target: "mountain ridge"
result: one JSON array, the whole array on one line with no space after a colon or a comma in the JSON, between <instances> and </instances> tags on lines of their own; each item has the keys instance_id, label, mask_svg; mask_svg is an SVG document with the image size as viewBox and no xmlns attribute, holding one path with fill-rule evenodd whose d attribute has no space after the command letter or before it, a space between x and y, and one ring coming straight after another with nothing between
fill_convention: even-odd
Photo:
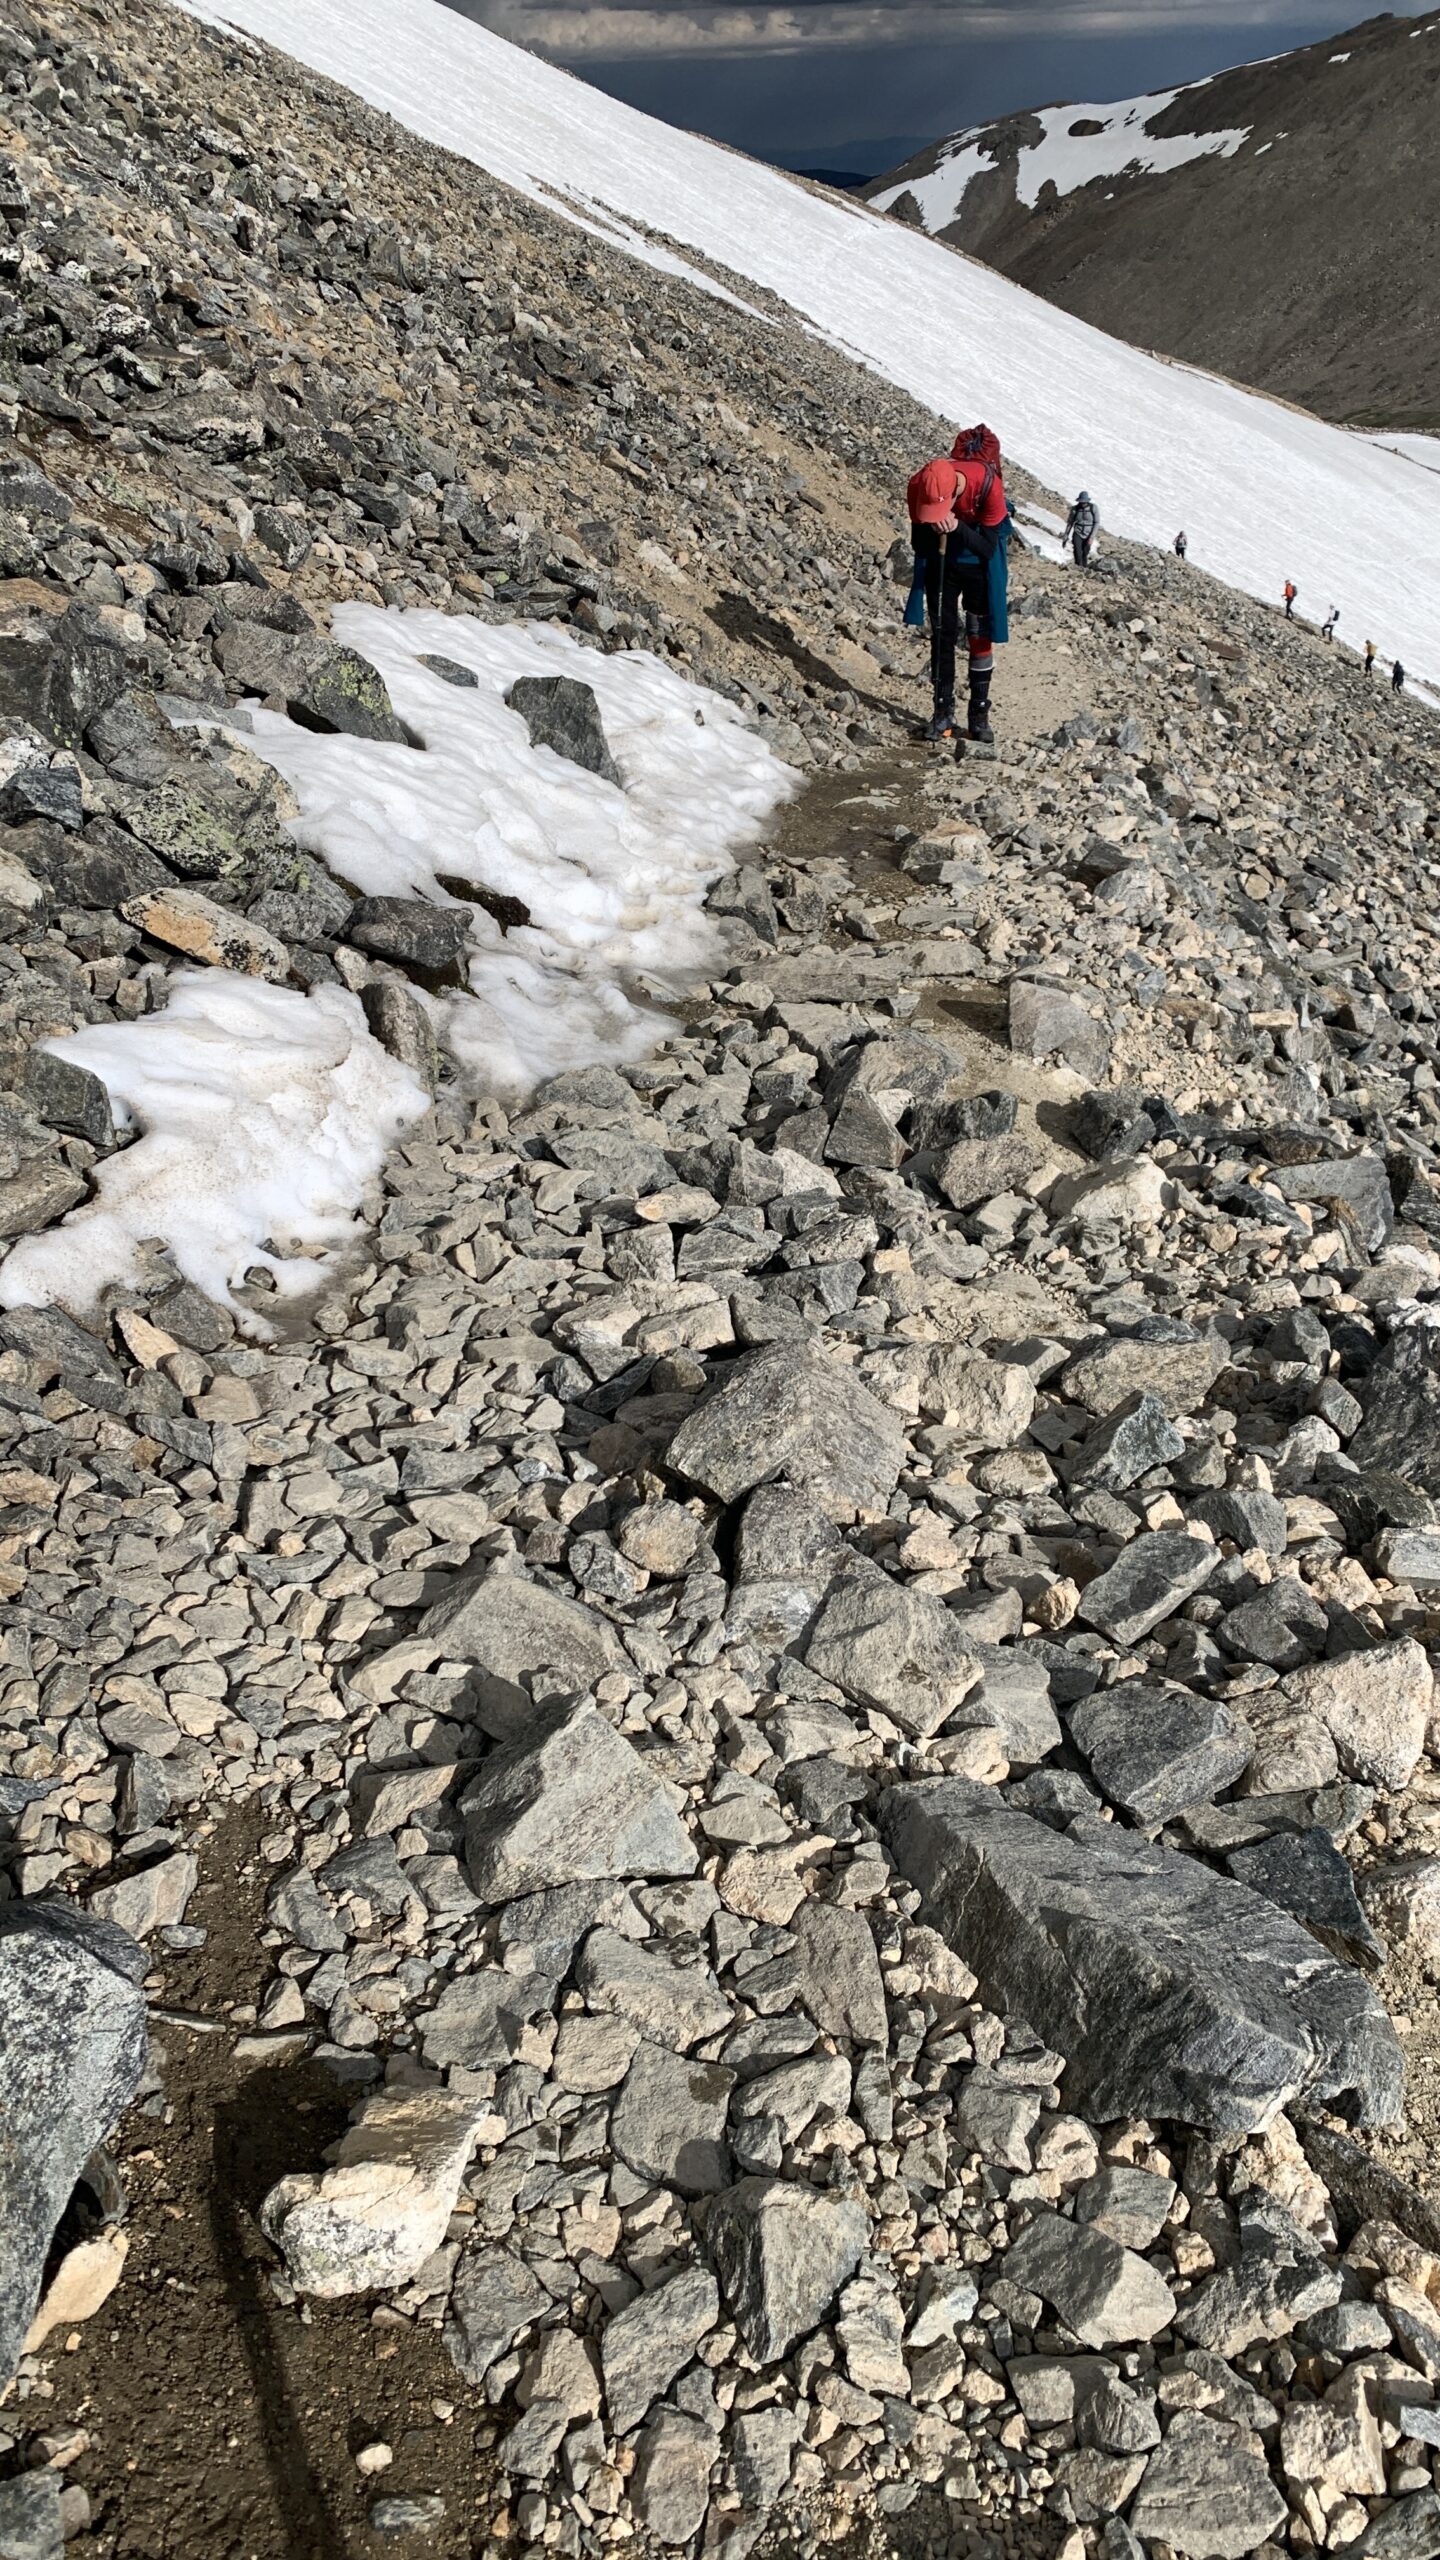
<instances>
[{"instance_id":1,"label":"mountain ridge","mask_svg":"<svg viewBox=\"0 0 1440 2560\"><path fill-rule=\"evenodd\" d=\"M1440 424L1440 268L1430 246L1440 229L1440 165L1431 143L1440 121L1440 18L1434 11L1416 20L1377 16L1339 35L1169 91L1100 106L1054 102L951 135L862 190L866 200L971 253L1062 308L1138 346L1187 360L1295 401L1338 423L1427 431Z\"/></svg>"}]
</instances>

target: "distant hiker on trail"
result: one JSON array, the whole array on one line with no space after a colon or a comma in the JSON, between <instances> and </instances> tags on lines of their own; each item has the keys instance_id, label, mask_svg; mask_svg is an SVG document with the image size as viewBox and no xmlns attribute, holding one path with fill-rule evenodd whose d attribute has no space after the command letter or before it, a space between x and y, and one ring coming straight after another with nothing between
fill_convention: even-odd
<instances>
[{"instance_id":1,"label":"distant hiker on trail","mask_svg":"<svg viewBox=\"0 0 1440 2560\"><path fill-rule=\"evenodd\" d=\"M1174 547L1175 554L1182 562L1186 559L1188 552L1188 539L1186 533L1182 530L1175 536Z\"/></svg>"},{"instance_id":2,"label":"distant hiker on trail","mask_svg":"<svg viewBox=\"0 0 1440 2560\"><path fill-rule=\"evenodd\" d=\"M1364 672L1367 679L1373 676L1377 655L1376 646L1373 640L1367 639L1365 643L1364 660Z\"/></svg>"},{"instance_id":3,"label":"distant hiker on trail","mask_svg":"<svg viewBox=\"0 0 1440 2560\"><path fill-rule=\"evenodd\" d=\"M1340 617L1339 608L1332 605L1329 613L1322 627L1322 638L1327 643L1333 643L1336 626Z\"/></svg>"},{"instance_id":4,"label":"distant hiker on trail","mask_svg":"<svg viewBox=\"0 0 1440 2560\"><path fill-rule=\"evenodd\" d=\"M1075 564L1082 569L1088 566L1092 546L1099 527L1098 511L1087 490L1082 490L1069 512L1062 539L1071 546Z\"/></svg>"},{"instance_id":5,"label":"distant hiker on trail","mask_svg":"<svg viewBox=\"0 0 1440 2560\"><path fill-rule=\"evenodd\" d=\"M1294 607L1297 597L1297 588L1293 581L1287 580L1283 589L1284 598L1285 618L1289 620L1294 620Z\"/></svg>"},{"instance_id":6,"label":"distant hiker on trail","mask_svg":"<svg viewBox=\"0 0 1440 2560\"><path fill-rule=\"evenodd\" d=\"M950 456L930 461L909 480L908 501L918 586L922 577L931 633L931 673L934 709L928 736L937 742L955 734L956 656L962 610L968 662L967 737L982 744L992 742L989 711L994 645L1007 641L1007 548L1009 508L1002 481L1000 446L992 431L981 424L958 434Z\"/></svg>"},{"instance_id":7,"label":"distant hiker on trail","mask_svg":"<svg viewBox=\"0 0 1440 2560\"><path fill-rule=\"evenodd\" d=\"M1391 685L1394 692L1399 693L1404 690L1406 678L1406 672L1401 662L1397 658L1392 665Z\"/></svg>"}]
</instances>

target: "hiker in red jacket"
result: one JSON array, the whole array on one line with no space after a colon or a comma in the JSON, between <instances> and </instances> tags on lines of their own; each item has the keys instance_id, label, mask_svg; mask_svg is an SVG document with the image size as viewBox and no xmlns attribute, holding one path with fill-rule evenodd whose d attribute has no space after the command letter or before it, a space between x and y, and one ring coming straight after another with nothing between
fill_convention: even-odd
<instances>
[{"instance_id":1,"label":"hiker in red jacket","mask_svg":"<svg viewBox=\"0 0 1440 2560\"><path fill-rule=\"evenodd\" d=\"M1284 588L1285 619L1294 620L1294 606L1297 596L1297 589L1293 581L1286 580Z\"/></svg>"},{"instance_id":2,"label":"hiker in red jacket","mask_svg":"<svg viewBox=\"0 0 1440 2560\"><path fill-rule=\"evenodd\" d=\"M999 442L991 430L981 424L958 435L950 456L928 462L909 481L908 500L917 576L923 578L931 635L931 674L935 708L928 735L937 742L955 734L956 661L961 611L964 615L968 670L967 737L990 744L989 704L994 645L1008 638L1006 538L1010 514L1001 476Z\"/></svg>"}]
</instances>

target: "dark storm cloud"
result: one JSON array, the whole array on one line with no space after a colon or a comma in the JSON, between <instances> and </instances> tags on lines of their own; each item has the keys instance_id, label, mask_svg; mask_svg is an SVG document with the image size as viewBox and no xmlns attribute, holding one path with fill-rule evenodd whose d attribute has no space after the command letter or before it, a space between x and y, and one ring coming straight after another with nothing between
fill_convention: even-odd
<instances>
[{"instance_id":1,"label":"dark storm cloud","mask_svg":"<svg viewBox=\"0 0 1440 2560\"><path fill-rule=\"evenodd\" d=\"M1245 53L1253 30L1295 23L1297 0L1148 0L759 0L759 5L693 5L691 0L468 0L465 13L559 62L583 64L596 59L788 56L996 40L1096 39L1199 27L1233 30L1237 56Z\"/></svg>"}]
</instances>

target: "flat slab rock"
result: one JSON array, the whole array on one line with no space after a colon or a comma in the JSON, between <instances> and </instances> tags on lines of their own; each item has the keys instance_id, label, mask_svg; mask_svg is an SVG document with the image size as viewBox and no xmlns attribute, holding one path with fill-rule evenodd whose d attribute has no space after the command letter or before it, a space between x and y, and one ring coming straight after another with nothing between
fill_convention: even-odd
<instances>
[{"instance_id":1,"label":"flat slab rock","mask_svg":"<svg viewBox=\"0 0 1440 2560\"><path fill-rule=\"evenodd\" d=\"M1245 1721L1223 1702L1203 1699L1179 1687L1164 1688L1134 1680L1098 1692L1071 1711L1070 1732L1105 1795L1140 1823L1163 1822L1189 1807L1208 1801L1241 1778L1253 1755L1253 1738Z\"/></svg>"},{"instance_id":2,"label":"flat slab rock","mask_svg":"<svg viewBox=\"0 0 1440 2560\"><path fill-rule=\"evenodd\" d=\"M1132 2531L1145 2541L1160 2540L1188 2560L1239 2560L1276 2534L1287 2519L1287 2505L1272 2479L1257 2441L1198 2412L1181 2410L1174 2415L1163 2443L1151 2456L1128 2516Z\"/></svg>"},{"instance_id":3,"label":"flat slab rock","mask_svg":"<svg viewBox=\"0 0 1440 2560\"><path fill-rule=\"evenodd\" d=\"M1005 2277L1048 2302L1078 2339L1095 2348L1147 2340L1170 2326L1176 2309L1170 2288L1145 2259L1094 2227L1042 2210L1026 2227L1004 2257Z\"/></svg>"},{"instance_id":4,"label":"flat slab rock","mask_svg":"<svg viewBox=\"0 0 1440 2560\"><path fill-rule=\"evenodd\" d=\"M407 1675L442 1658L476 1665L478 1720L495 1739L519 1739L535 1721L532 1700L574 1695L589 1688L625 1659L617 1636L606 1620L569 1595L525 1574L500 1572L484 1565L458 1573L426 1611L416 1631L363 1666L361 1695L380 1701L390 1698Z\"/></svg>"},{"instance_id":5,"label":"flat slab rock","mask_svg":"<svg viewBox=\"0 0 1440 2560\"><path fill-rule=\"evenodd\" d=\"M887 1713L908 1735L931 1736L980 1683L983 1668L966 1644L959 1621L932 1596L907 1588L868 1558L856 1557L839 1573L824 1600L806 1647L806 1663L860 1706Z\"/></svg>"},{"instance_id":6,"label":"flat slab rock","mask_svg":"<svg viewBox=\"0 0 1440 2560\"><path fill-rule=\"evenodd\" d=\"M1097 1821L1059 1832L1008 1805L985 1787L957 1778L896 1786L881 1800L879 1828L898 1867L925 1897L927 1916L976 1974L988 2004L1022 2016L1067 2059L1066 2101L1097 2122L1130 2115L1173 2119L1222 2134L1254 2131L1297 2098L1320 2101L1363 2123L1393 2122L1400 2113L1404 2076L1401 2052L1384 2009L1360 1977L1322 1952L1310 1934L1267 1900L1189 1858Z\"/></svg>"}]
</instances>

